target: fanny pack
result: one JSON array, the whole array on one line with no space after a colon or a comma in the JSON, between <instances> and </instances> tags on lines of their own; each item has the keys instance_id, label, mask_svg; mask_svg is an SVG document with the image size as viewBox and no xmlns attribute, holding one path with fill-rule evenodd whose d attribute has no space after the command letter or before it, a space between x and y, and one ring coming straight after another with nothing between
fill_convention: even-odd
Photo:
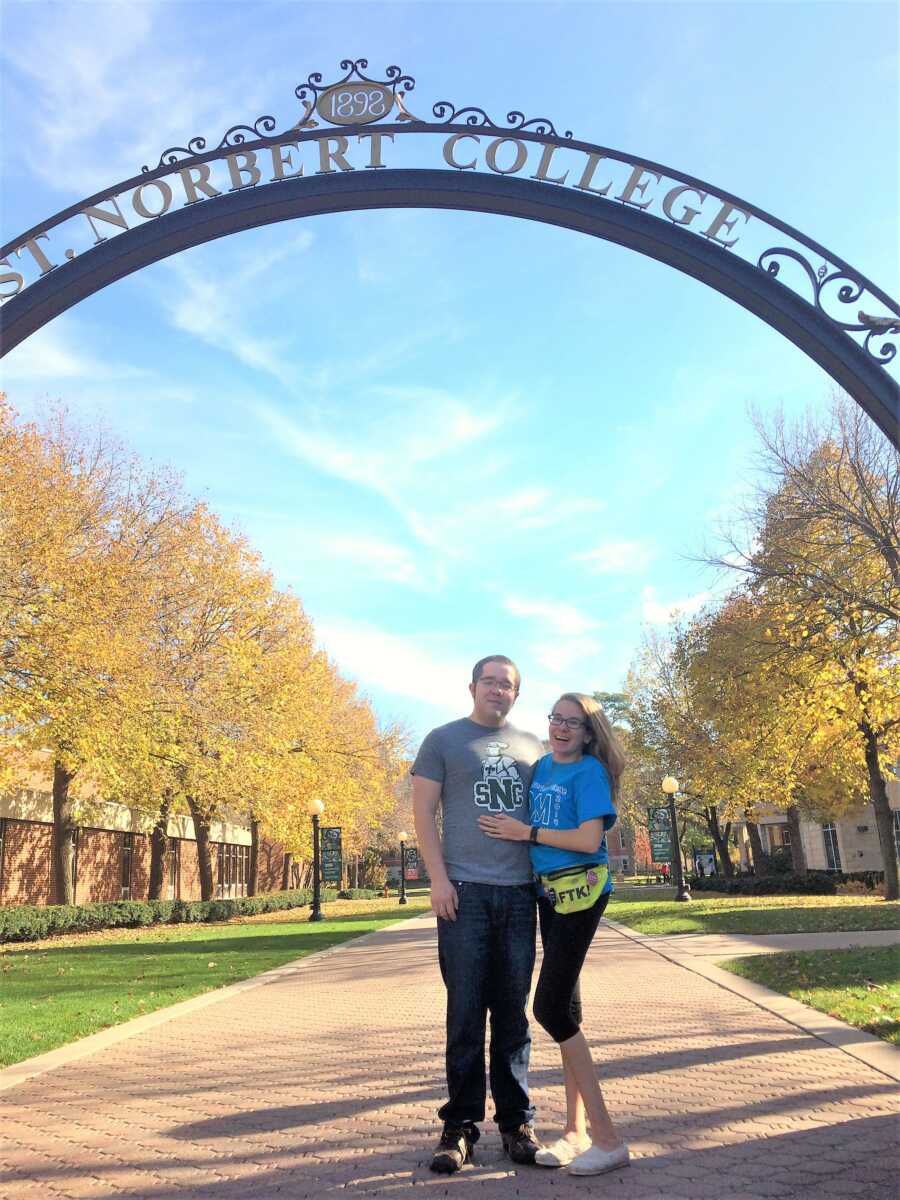
<instances>
[{"instance_id":1,"label":"fanny pack","mask_svg":"<svg viewBox=\"0 0 900 1200\"><path fill-rule=\"evenodd\" d=\"M609 878L608 866L597 864L583 864L572 867L564 868L539 876L539 880L547 897L557 913L566 915L583 911L593 906L603 893Z\"/></svg>"}]
</instances>

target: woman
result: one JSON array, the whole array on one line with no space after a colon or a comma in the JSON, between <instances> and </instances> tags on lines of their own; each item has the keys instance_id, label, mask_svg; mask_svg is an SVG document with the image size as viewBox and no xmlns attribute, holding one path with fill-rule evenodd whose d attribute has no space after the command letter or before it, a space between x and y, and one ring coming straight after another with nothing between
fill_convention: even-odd
<instances>
[{"instance_id":1,"label":"woman","mask_svg":"<svg viewBox=\"0 0 900 1200\"><path fill-rule=\"evenodd\" d=\"M530 790L530 825L505 815L485 815L478 819L483 830L494 838L529 841L533 866L541 886L538 900L543 960L534 998L534 1017L560 1046L566 1090L566 1124L561 1138L537 1153L536 1163L550 1167L568 1166L571 1174L590 1176L629 1165L629 1151L612 1124L599 1086L586 1039L581 1031L580 972L611 891L605 835L616 819L615 805L625 757L600 706L588 695L567 692L556 703L549 718L550 753L537 762Z\"/></svg>"}]
</instances>

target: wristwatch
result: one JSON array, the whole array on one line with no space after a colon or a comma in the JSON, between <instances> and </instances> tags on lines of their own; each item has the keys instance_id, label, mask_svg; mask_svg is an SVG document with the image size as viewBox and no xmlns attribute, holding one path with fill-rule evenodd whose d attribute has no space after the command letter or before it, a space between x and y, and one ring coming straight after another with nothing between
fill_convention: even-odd
<instances>
[{"instance_id":1,"label":"wristwatch","mask_svg":"<svg viewBox=\"0 0 900 1200\"><path fill-rule=\"evenodd\" d=\"M530 830L529 839L530 843L534 844L538 844L537 840L539 831L541 827L537 826L532 826Z\"/></svg>"}]
</instances>

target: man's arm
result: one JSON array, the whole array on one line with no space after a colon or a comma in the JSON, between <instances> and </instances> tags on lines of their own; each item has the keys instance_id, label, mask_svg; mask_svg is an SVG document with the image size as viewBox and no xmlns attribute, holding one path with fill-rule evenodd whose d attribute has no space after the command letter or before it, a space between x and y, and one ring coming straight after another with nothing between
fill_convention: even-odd
<instances>
[{"instance_id":1,"label":"man's arm","mask_svg":"<svg viewBox=\"0 0 900 1200\"><path fill-rule=\"evenodd\" d=\"M436 825L436 813L441 797L442 784L415 774L412 778L413 811L418 848L424 861L431 883L431 907L436 916L455 921L458 904L457 892L448 878Z\"/></svg>"}]
</instances>

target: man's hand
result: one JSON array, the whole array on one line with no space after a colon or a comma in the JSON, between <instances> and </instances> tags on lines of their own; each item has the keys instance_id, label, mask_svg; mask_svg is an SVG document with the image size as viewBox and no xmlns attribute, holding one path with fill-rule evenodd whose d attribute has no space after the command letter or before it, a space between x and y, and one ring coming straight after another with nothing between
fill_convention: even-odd
<instances>
[{"instance_id":1,"label":"man's hand","mask_svg":"<svg viewBox=\"0 0 900 1200\"><path fill-rule=\"evenodd\" d=\"M491 837L505 840L520 841L528 841L530 834L531 826L507 815L483 815L478 818L478 823L483 832Z\"/></svg>"},{"instance_id":2,"label":"man's hand","mask_svg":"<svg viewBox=\"0 0 900 1200\"><path fill-rule=\"evenodd\" d=\"M440 918L455 921L459 902L457 891L448 879L441 882L432 882L430 895L432 911Z\"/></svg>"}]
</instances>

